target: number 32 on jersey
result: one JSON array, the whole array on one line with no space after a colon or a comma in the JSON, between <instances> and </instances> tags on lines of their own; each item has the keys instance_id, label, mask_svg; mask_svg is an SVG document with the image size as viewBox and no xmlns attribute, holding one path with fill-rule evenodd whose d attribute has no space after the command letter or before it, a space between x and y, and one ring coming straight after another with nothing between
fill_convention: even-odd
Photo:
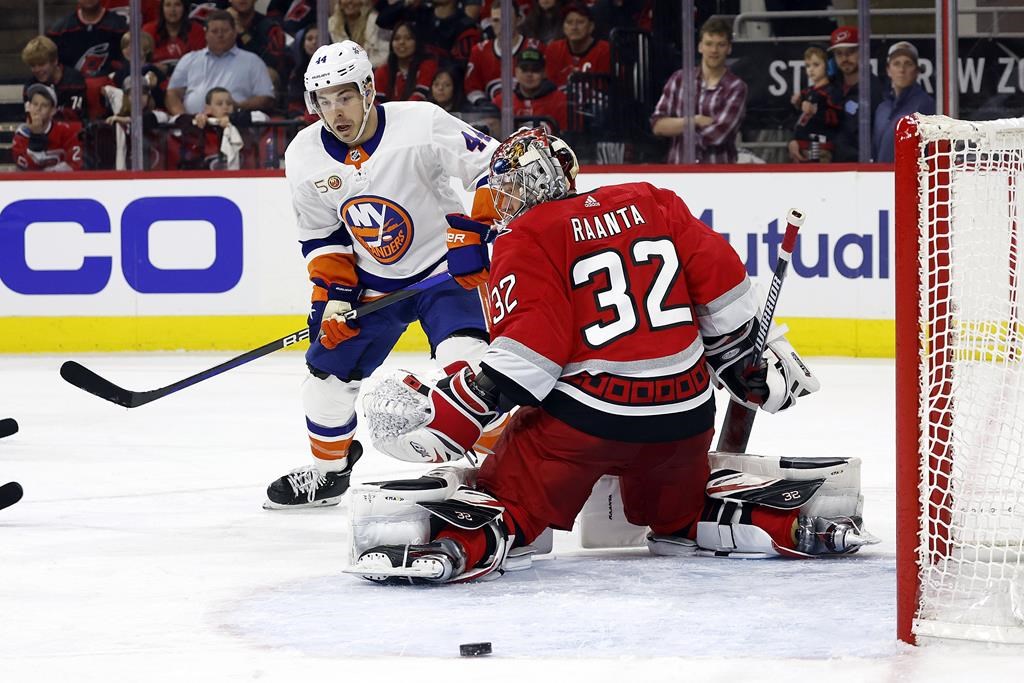
<instances>
[{"instance_id":1,"label":"number 32 on jersey","mask_svg":"<svg viewBox=\"0 0 1024 683\"><path fill-rule=\"evenodd\" d=\"M694 323L692 309L687 305L667 306L666 301L681 272L678 256L671 239L655 239L638 239L630 244L628 257L614 249L593 252L579 259L571 267L571 277L573 288L595 287L597 276L603 272L606 286L596 289L593 293L598 311L603 317L582 327L581 332L587 345L593 348L600 348L635 331L643 319L652 330ZM501 279L490 291L492 323L497 324L519 305L514 292L516 275L511 273ZM633 269L652 265L657 268L647 291L640 294L631 290L628 273ZM642 311L636 304L642 302Z\"/></svg>"}]
</instances>

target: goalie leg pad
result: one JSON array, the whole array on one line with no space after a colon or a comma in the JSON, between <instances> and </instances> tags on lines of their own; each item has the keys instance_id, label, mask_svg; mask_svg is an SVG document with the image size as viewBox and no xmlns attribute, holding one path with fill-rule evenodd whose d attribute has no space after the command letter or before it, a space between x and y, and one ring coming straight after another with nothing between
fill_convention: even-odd
<instances>
[{"instance_id":1,"label":"goalie leg pad","mask_svg":"<svg viewBox=\"0 0 1024 683\"><path fill-rule=\"evenodd\" d=\"M878 540L863 530L860 522L864 500L860 493L860 460L856 458L785 458L712 452L710 456L712 468L708 489L708 504L697 531L698 554L735 557L767 557L771 556L810 557L823 554L845 554ZM729 487L730 478L739 484Z\"/></svg>"},{"instance_id":2,"label":"goalie leg pad","mask_svg":"<svg viewBox=\"0 0 1024 683\"><path fill-rule=\"evenodd\" d=\"M437 363L440 367L445 368L459 361L464 361L468 363L475 373L479 373L480 369L479 362L488 347L487 343L481 339L466 335L457 334L446 338L436 345L434 356Z\"/></svg>"}]
</instances>

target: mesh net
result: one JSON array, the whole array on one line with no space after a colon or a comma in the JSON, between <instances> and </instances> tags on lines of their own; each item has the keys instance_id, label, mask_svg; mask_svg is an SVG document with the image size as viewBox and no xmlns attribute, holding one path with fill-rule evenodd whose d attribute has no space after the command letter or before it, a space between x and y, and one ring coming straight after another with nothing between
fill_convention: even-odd
<instances>
[{"instance_id":1,"label":"mesh net","mask_svg":"<svg viewBox=\"0 0 1024 683\"><path fill-rule=\"evenodd\" d=\"M920 117L919 198L921 305L920 368L921 390L920 435L922 524L919 529L920 604L914 626L915 634L1024 643L1024 353L1019 305L1022 193L1017 190L1024 181L1024 120L961 122L942 117Z\"/></svg>"}]
</instances>

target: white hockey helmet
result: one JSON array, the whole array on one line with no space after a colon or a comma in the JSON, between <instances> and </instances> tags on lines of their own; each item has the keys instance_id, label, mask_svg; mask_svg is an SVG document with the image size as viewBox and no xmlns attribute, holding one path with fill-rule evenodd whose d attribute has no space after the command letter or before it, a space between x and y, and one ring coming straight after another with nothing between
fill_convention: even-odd
<instances>
[{"instance_id":1,"label":"white hockey helmet","mask_svg":"<svg viewBox=\"0 0 1024 683\"><path fill-rule=\"evenodd\" d=\"M494 204L500 218L506 223L530 208L543 202L565 198L575 190L575 180L580 167L575 154L563 140L547 133L541 128L521 128L498 147L492 157L488 182Z\"/></svg>"},{"instance_id":2,"label":"white hockey helmet","mask_svg":"<svg viewBox=\"0 0 1024 683\"><path fill-rule=\"evenodd\" d=\"M367 121L369 112L374 102L375 88L373 74L373 67L365 50L354 41L346 40L319 47L311 57L304 75L305 99L308 113L319 115L324 120L324 114L315 93L320 90L346 84L355 84L361 97L364 115L363 120L355 139L362 135ZM325 125L333 132L332 128L325 119Z\"/></svg>"}]
</instances>

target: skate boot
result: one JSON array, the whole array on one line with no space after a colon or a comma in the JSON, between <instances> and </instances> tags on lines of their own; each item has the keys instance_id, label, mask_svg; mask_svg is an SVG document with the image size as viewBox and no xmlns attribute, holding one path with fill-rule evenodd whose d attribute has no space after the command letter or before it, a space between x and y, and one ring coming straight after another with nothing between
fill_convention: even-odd
<instances>
[{"instance_id":1,"label":"skate boot","mask_svg":"<svg viewBox=\"0 0 1024 683\"><path fill-rule=\"evenodd\" d=\"M802 516L798 518L797 537L797 550L804 553L817 555L830 554L848 554L856 552L863 546L879 543L880 539L863 529L862 518L858 516L824 517L814 517Z\"/></svg>"},{"instance_id":2,"label":"skate boot","mask_svg":"<svg viewBox=\"0 0 1024 683\"><path fill-rule=\"evenodd\" d=\"M354 565L344 571L361 575L365 579L386 585L431 584L445 583L464 572L466 559L465 552L460 544L449 538L443 538L431 543L416 545L382 545L364 551Z\"/></svg>"},{"instance_id":3,"label":"skate boot","mask_svg":"<svg viewBox=\"0 0 1024 683\"><path fill-rule=\"evenodd\" d=\"M698 548L695 541L680 535L656 534L650 531L646 536L646 541L649 553L655 556L693 556Z\"/></svg>"},{"instance_id":4,"label":"skate boot","mask_svg":"<svg viewBox=\"0 0 1024 683\"><path fill-rule=\"evenodd\" d=\"M263 506L266 510L294 509L337 505L349 487L353 467L362 455L362 445L357 441L353 441L349 449L347 464L343 471L323 474L315 464L293 470L288 474L274 481L267 489L267 498Z\"/></svg>"}]
</instances>

